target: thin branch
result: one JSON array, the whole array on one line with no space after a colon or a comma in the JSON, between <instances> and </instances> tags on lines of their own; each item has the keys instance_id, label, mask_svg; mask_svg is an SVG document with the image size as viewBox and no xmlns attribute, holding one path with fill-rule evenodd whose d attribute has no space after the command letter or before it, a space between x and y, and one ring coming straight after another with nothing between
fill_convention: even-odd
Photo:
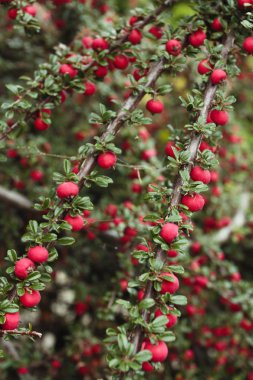
<instances>
[{"instance_id":1,"label":"thin branch","mask_svg":"<svg viewBox=\"0 0 253 380\"><path fill-rule=\"evenodd\" d=\"M204 135L197 133L193 133L188 149L190 153L189 163L188 163L182 167L189 172L190 172L196 158L198 151L198 149ZM203 117L206 120L209 111L212 105L217 88L217 85L212 85L210 81L206 89L204 96L204 102L203 107L199 115ZM174 185L171 199L170 204L170 208L179 204L180 204L183 180L178 172ZM132 337L132 341L134 345L135 353L140 350L143 338L143 331L141 326L137 326L137 327ZM225 63L226 61L230 50L233 45L234 40L233 36L229 34L226 40L222 52L221 57ZM153 298L153 285L151 281L148 281L144 293L144 298ZM156 255L157 260L164 262L166 261L166 257L161 249L159 249ZM148 322L149 316L150 314L148 310L143 310L142 317L145 322Z\"/></svg>"},{"instance_id":2,"label":"thin branch","mask_svg":"<svg viewBox=\"0 0 253 380\"><path fill-rule=\"evenodd\" d=\"M121 127L128 118L130 113L137 107L139 103L145 95L145 89L154 85L156 81L161 74L164 70L165 58L161 58L159 61L152 66L147 76L147 81L142 90L136 95L131 95L128 99L123 105L121 109L116 116L113 121L108 124L105 131L100 138L101 142L106 141L106 138L111 135L115 136ZM87 156L81 165L78 175L80 179L80 185L84 182L87 175L91 172L95 165L97 152L93 149Z\"/></svg>"},{"instance_id":3,"label":"thin branch","mask_svg":"<svg viewBox=\"0 0 253 380\"><path fill-rule=\"evenodd\" d=\"M12 204L19 208L25 209L30 211L33 210L32 207L32 202L24 196L15 191L7 189L3 188L5 187L0 186L0 199L4 201Z\"/></svg>"},{"instance_id":4,"label":"thin branch","mask_svg":"<svg viewBox=\"0 0 253 380\"><path fill-rule=\"evenodd\" d=\"M40 338L42 337L42 333L41 333L34 331L24 330L26 331L16 330L0 330L0 336L11 335L17 335L30 336Z\"/></svg>"}]
</instances>

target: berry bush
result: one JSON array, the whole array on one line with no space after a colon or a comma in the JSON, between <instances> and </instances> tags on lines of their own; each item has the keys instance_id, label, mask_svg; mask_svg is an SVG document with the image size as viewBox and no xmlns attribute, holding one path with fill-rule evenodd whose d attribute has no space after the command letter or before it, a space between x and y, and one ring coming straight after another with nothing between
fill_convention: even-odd
<instances>
[{"instance_id":1,"label":"berry bush","mask_svg":"<svg viewBox=\"0 0 253 380\"><path fill-rule=\"evenodd\" d=\"M37 0L0 0L1 29L0 42L0 100L1 104L0 135L0 338L0 378L4 380L112 379L209 380L253 380L253 258L252 159L253 0Z\"/></svg>"}]
</instances>

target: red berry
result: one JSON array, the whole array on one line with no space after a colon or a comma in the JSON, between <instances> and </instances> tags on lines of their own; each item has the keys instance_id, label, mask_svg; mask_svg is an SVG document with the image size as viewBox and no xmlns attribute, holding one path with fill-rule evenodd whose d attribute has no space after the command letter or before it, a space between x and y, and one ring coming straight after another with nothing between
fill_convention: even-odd
<instances>
[{"instance_id":1,"label":"red berry","mask_svg":"<svg viewBox=\"0 0 253 380\"><path fill-rule=\"evenodd\" d=\"M93 83L89 81L86 81L84 85L85 87L84 95L90 96L94 94L96 91L96 85Z\"/></svg>"},{"instance_id":2,"label":"red berry","mask_svg":"<svg viewBox=\"0 0 253 380\"><path fill-rule=\"evenodd\" d=\"M95 75L100 78L102 78L106 76L108 72L108 68L104 66L99 65L95 71Z\"/></svg>"},{"instance_id":3,"label":"red berry","mask_svg":"<svg viewBox=\"0 0 253 380\"><path fill-rule=\"evenodd\" d=\"M199 62L198 67L197 69L199 74L203 75L210 72L212 69L212 68L208 60L207 59L203 59L203 60Z\"/></svg>"},{"instance_id":4,"label":"red berry","mask_svg":"<svg viewBox=\"0 0 253 380\"><path fill-rule=\"evenodd\" d=\"M5 330L13 330L17 328L19 324L20 320L20 316L19 312L14 312L16 313L6 313L5 316L5 321L1 326L2 329Z\"/></svg>"},{"instance_id":5,"label":"red berry","mask_svg":"<svg viewBox=\"0 0 253 380\"><path fill-rule=\"evenodd\" d=\"M210 117L212 121L216 124L223 125L227 124L229 117L228 113L224 110L217 110L215 109L210 112Z\"/></svg>"},{"instance_id":6,"label":"red berry","mask_svg":"<svg viewBox=\"0 0 253 380\"><path fill-rule=\"evenodd\" d=\"M46 260L47 262L48 256L49 254L47 249L41 246L35 246L29 248L28 253L27 255L29 259L37 263L44 263Z\"/></svg>"},{"instance_id":7,"label":"red berry","mask_svg":"<svg viewBox=\"0 0 253 380\"><path fill-rule=\"evenodd\" d=\"M22 258L15 263L15 267L14 271L16 276L20 279L25 279L33 269L34 269L35 265L30 259L26 258Z\"/></svg>"},{"instance_id":8,"label":"red berry","mask_svg":"<svg viewBox=\"0 0 253 380\"><path fill-rule=\"evenodd\" d=\"M151 372L155 370L154 369L152 365L148 362L144 362L143 361L142 366L143 371L147 372Z\"/></svg>"},{"instance_id":9,"label":"red berry","mask_svg":"<svg viewBox=\"0 0 253 380\"><path fill-rule=\"evenodd\" d=\"M243 43L243 49L249 54L253 54L253 37L249 37L245 38L245 39Z\"/></svg>"},{"instance_id":10,"label":"red berry","mask_svg":"<svg viewBox=\"0 0 253 380\"><path fill-rule=\"evenodd\" d=\"M28 368L24 367L19 367L17 371L19 375L25 375L29 373L29 372Z\"/></svg>"},{"instance_id":11,"label":"red berry","mask_svg":"<svg viewBox=\"0 0 253 380\"><path fill-rule=\"evenodd\" d=\"M61 362L58 360L52 360L51 364L52 368L58 369L61 368Z\"/></svg>"},{"instance_id":12,"label":"red berry","mask_svg":"<svg viewBox=\"0 0 253 380\"><path fill-rule=\"evenodd\" d=\"M132 43L130 44L136 45L140 43L142 38L142 35L140 31L136 29L134 29L129 33L128 37L128 41Z\"/></svg>"},{"instance_id":13,"label":"red berry","mask_svg":"<svg viewBox=\"0 0 253 380\"><path fill-rule=\"evenodd\" d=\"M82 43L84 47L88 49L91 48L93 40L93 38L89 36L86 36L82 38Z\"/></svg>"},{"instance_id":14,"label":"red berry","mask_svg":"<svg viewBox=\"0 0 253 380\"><path fill-rule=\"evenodd\" d=\"M67 216L63 219L72 226L72 231L80 231L84 226L84 222L83 218L79 215L75 216L74 217L70 215L65 215Z\"/></svg>"},{"instance_id":15,"label":"red berry","mask_svg":"<svg viewBox=\"0 0 253 380\"><path fill-rule=\"evenodd\" d=\"M157 100L152 99L148 101L146 105L146 109L153 114L157 114L161 113L164 109L164 106L162 102L158 100Z\"/></svg>"},{"instance_id":16,"label":"red berry","mask_svg":"<svg viewBox=\"0 0 253 380\"><path fill-rule=\"evenodd\" d=\"M197 47L203 45L205 38L206 40L206 35L204 31L202 29L198 29L198 30L192 33L189 37L189 42L192 46Z\"/></svg>"},{"instance_id":17,"label":"red berry","mask_svg":"<svg viewBox=\"0 0 253 380\"><path fill-rule=\"evenodd\" d=\"M38 118L34 120L34 125L35 129L40 130L38 131L43 131L48 129L49 128L49 124L45 123L41 118Z\"/></svg>"},{"instance_id":18,"label":"red berry","mask_svg":"<svg viewBox=\"0 0 253 380\"><path fill-rule=\"evenodd\" d=\"M168 272L162 273L162 275L168 277L172 279L171 281L164 279L161 285L161 293L163 294L168 293L173 294L178 290L179 286L179 281L177 277L172 273Z\"/></svg>"},{"instance_id":19,"label":"red berry","mask_svg":"<svg viewBox=\"0 0 253 380\"><path fill-rule=\"evenodd\" d=\"M167 346L164 341L159 341L155 344L153 344L148 340L144 342L143 347L144 350L148 350L150 351L152 355L152 359L150 359L154 362L161 362L165 361L168 355L168 350Z\"/></svg>"},{"instance_id":20,"label":"red berry","mask_svg":"<svg viewBox=\"0 0 253 380\"><path fill-rule=\"evenodd\" d=\"M143 291L142 289L138 291L137 295L138 301L141 301L144 297L144 289Z\"/></svg>"},{"instance_id":21,"label":"red berry","mask_svg":"<svg viewBox=\"0 0 253 380\"><path fill-rule=\"evenodd\" d=\"M141 17L135 16L131 16L131 18L129 20L129 24L132 26L136 23L141 20Z\"/></svg>"},{"instance_id":22,"label":"red berry","mask_svg":"<svg viewBox=\"0 0 253 380\"><path fill-rule=\"evenodd\" d=\"M57 192L57 196L62 199L65 198L78 195L79 191L79 189L78 185L72 182L65 182L59 185L58 186L56 192Z\"/></svg>"},{"instance_id":23,"label":"red berry","mask_svg":"<svg viewBox=\"0 0 253 380\"><path fill-rule=\"evenodd\" d=\"M74 78L77 74L79 72L75 69L69 64L62 64L59 69L59 73L65 75L69 75L70 78Z\"/></svg>"},{"instance_id":24,"label":"red berry","mask_svg":"<svg viewBox=\"0 0 253 380\"><path fill-rule=\"evenodd\" d=\"M167 253L168 257L173 258L178 256L178 252L175 250L168 250Z\"/></svg>"},{"instance_id":25,"label":"red berry","mask_svg":"<svg viewBox=\"0 0 253 380\"><path fill-rule=\"evenodd\" d=\"M178 229L179 231L178 225L177 225L173 223L165 223L162 227L160 233L161 238L167 243L170 244L178 235Z\"/></svg>"},{"instance_id":26,"label":"red berry","mask_svg":"<svg viewBox=\"0 0 253 380\"><path fill-rule=\"evenodd\" d=\"M152 148L151 149L147 149L142 152L141 157L142 160L148 160L153 157L157 156L157 152L156 149Z\"/></svg>"},{"instance_id":27,"label":"red berry","mask_svg":"<svg viewBox=\"0 0 253 380\"><path fill-rule=\"evenodd\" d=\"M211 26L212 30L216 31L220 31L224 28L223 27L219 19L217 18L215 18L212 23Z\"/></svg>"},{"instance_id":28,"label":"red berry","mask_svg":"<svg viewBox=\"0 0 253 380\"><path fill-rule=\"evenodd\" d=\"M253 4L253 0L239 0L237 1L238 3L239 8L247 10L249 10ZM246 4L251 4L251 6L246 6Z\"/></svg>"},{"instance_id":29,"label":"red berry","mask_svg":"<svg viewBox=\"0 0 253 380\"><path fill-rule=\"evenodd\" d=\"M102 38L97 38L92 41L92 45L91 45L93 49L98 51L105 50L109 48L109 45L107 41Z\"/></svg>"},{"instance_id":30,"label":"red berry","mask_svg":"<svg viewBox=\"0 0 253 380\"><path fill-rule=\"evenodd\" d=\"M225 80L227 77L227 75L225 71L220 69L217 69L213 71L210 78L213 85L214 84L218 84Z\"/></svg>"},{"instance_id":31,"label":"red berry","mask_svg":"<svg viewBox=\"0 0 253 380\"><path fill-rule=\"evenodd\" d=\"M31 5L28 5L22 8L23 12L28 14L32 16L33 17L35 17L37 12L37 10L35 6Z\"/></svg>"},{"instance_id":32,"label":"red berry","mask_svg":"<svg viewBox=\"0 0 253 380\"><path fill-rule=\"evenodd\" d=\"M108 151L109 152L105 152L98 155L97 162L100 167L104 169L109 169L115 165L117 160L117 156L112 152Z\"/></svg>"},{"instance_id":33,"label":"red berry","mask_svg":"<svg viewBox=\"0 0 253 380\"><path fill-rule=\"evenodd\" d=\"M209 170L205 170L203 169L199 166L194 166L196 167L193 167L190 173L191 179L195 181L199 181L205 183L203 184L207 184L209 183L211 179L211 175Z\"/></svg>"},{"instance_id":34,"label":"red berry","mask_svg":"<svg viewBox=\"0 0 253 380\"><path fill-rule=\"evenodd\" d=\"M127 68L128 66L129 61L127 56L123 55L124 54L119 54L114 57L114 62L113 60L114 66L118 69L123 70Z\"/></svg>"},{"instance_id":35,"label":"red berry","mask_svg":"<svg viewBox=\"0 0 253 380\"><path fill-rule=\"evenodd\" d=\"M30 174L31 179L35 182L40 182L43 178L44 175L43 174L40 170L32 170Z\"/></svg>"},{"instance_id":36,"label":"red berry","mask_svg":"<svg viewBox=\"0 0 253 380\"><path fill-rule=\"evenodd\" d=\"M144 70L142 74L140 74L141 70L140 69L136 69L135 71L134 69L133 76L136 81L137 81L141 78L145 76L147 74L148 70L146 69Z\"/></svg>"},{"instance_id":37,"label":"red berry","mask_svg":"<svg viewBox=\"0 0 253 380\"><path fill-rule=\"evenodd\" d=\"M153 26L149 29L149 33L150 33L156 37L158 39L159 39L163 36L163 32L162 29L158 26Z\"/></svg>"},{"instance_id":38,"label":"red berry","mask_svg":"<svg viewBox=\"0 0 253 380\"><path fill-rule=\"evenodd\" d=\"M178 317L174 314L167 314L168 322L166 325L167 328L170 328L174 326L177 322ZM155 312L155 317L163 316L164 315L160 309L157 309ZM168 308L171 309L173 308Z\"/></svg>"},{"instance_id":39,"label":"red berry","mask_svg":"<svg viewBox=\"0 0 253 380\"><path fill-rule=\"evenodd\" d=\"M38 305L41 299L41 296L39 291L35 290L26 289L24 295L21 296L20 299L21 304L25 307L34 307Z\"/></svg>"},{"instance_id":40,"label":"red berry","mask_svg":"<svg viewBox=\"0 0 253 380\"><path fill-rule=\"evenodd\" d=\"M204 198L200 194L196 193L192 195L184 195L182 198L181 203L186 206L187 206L190 211L192 212L201 211L204 206L205 202Z\"/></svg>"},{"instance_id":41,"label":"red berry","mask_svg":"<svg viewBox=\"0 0 253 380\"><path fill-rule=\"evenodd\" d=\"M13 8L11 9L9 9L8 12L8 17L11 19L16 19L17 15L17 9Z\"/></svg>"},{"instance_id":42,"label":"red berry","mask_svg":"<svg viewBox=\"0 0 253 380\"><path fill-rule=\"evenodd\" d=\"M170 54L174 56L178 56L181 52L182 46L180 41L173 39L171 40L169 40L166 44L166 51Z\"/></svg>"},{"instance_id":43,"label":"red berry","mask_svg":"<svg viewBox=\"0 0 253 380\"><path fill-rule=\"evenodd\" d=\"M173 142L169 141L166 146L165 148L165 152L167 156L169 156L173 158L175 158L175 154L172 148L175 148L173 149L179 150L179 148L175 147L175 144Z\"/></svg>"}]
</instances>

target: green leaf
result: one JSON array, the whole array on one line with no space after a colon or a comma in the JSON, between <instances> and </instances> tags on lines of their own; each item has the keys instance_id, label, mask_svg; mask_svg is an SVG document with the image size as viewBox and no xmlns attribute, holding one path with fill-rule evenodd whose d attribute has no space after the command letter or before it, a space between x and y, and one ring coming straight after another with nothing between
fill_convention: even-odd
<instances>
[{"instance_id":1,"label":"green leaf","mask_svg":"<svg viewBox=\"0 0 253 380\"><path fill-rule=\"evenodd\" d=\"M61 238L56 242L60 245L67 246L67 245L71 245L75 243L75 239L72 237L65 237Z\"/></svg>"},{"instance_id":2,"label":"green leaf","mask_svg":"<svg viewBox=\"0 0 253 380\"><path fill-rule=\"evenodd\" d=\"M154 306L155 304L155 300L151 298L147 298L143 300L142 300L139 305L139 307L141 310L146 309L148 309Z\"/></svg>"},{"instance_id":3,"label":"green leaf","mask_svg":"<svg viewBox=\"0 0 253 380\"><path fill-rule=\"evenodd\" d=\"M72 166L70 161L66 159L65 159L63 164L64 170L65 173L68 174L72 171Z\"/></svg>"},{"instance_id":4,"label":"green leaf","mask_svg":"<svg viewBox=\"0 0 253 380\"><path fill-rule=\"evenodd\" d=\"M41 273L37 271L35 271L31 273L26 277L25 281L31 281L29 282L34 281L40 279L41 275Z\"/></svg>"},{"instance_id":5,"label":"green leaf","mask_svg":"<svg viewBox=\"0 0 253 380\"><path fill-rule=\"evenodd\" d=\"M139 352L134 356L135 360L141 363L148 361L152 358L152 353L148 350L143 350Z\"/></svg>"},{"instance_id":6,"label":"green leaf","mask_svg":"<svg viewBox=\"0 0 253 380\"><path fill-rule=\"evenodd\" d=\"M120 351L125 352L127 350L128 346L128 342L127 337L126 335L121 333L122 334L119 334L117 338L118 344Z\"/></svg>"},{"instance_id":7,"label":"green leaf","mask_svg":"<svg viewBox=\"0 0 253 380\"><path fill-rule=\"evenodd\" d=\"M17 255L15 250L13 249L7 251L7 255L10 261L12 262L16 262L17 260Z\"/></svg>"},{"instance_id":8,"label":"green leaf","mask_svg":"<svg viewBox=\"0 0 253 380\"><path fill-rule=\"evenodd\" d=\"M182 274L184 273L184 268L181 266L174 265L170 265L169 268L172 272Z\"/></svg>"},{"instance_id":9,"label":"green leaf","mask_svg":"<svg viewBox=\"0 0 253 380\"><path fill-rule=\"evenodd\" d=\"M180 305L186 305L187 303L187 298L185 296L181 295L175 295L177 296L172 296L171 295L170 300L173 304Z\"/></svg>"}]
</instances>

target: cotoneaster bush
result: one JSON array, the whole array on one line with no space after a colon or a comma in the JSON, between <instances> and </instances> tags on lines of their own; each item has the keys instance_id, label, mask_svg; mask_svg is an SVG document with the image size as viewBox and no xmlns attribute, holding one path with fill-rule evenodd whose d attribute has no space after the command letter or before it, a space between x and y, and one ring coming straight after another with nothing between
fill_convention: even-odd
<instances>
[{"instance_id":1,"label":"cotoneaster bush","mask_svg":"<svg viewBox=\"0 0 253 380\"><path fill-rule=\"evenodd\" d=\"M35 378L172 379L253 379L251 333L253 328L251 298L252 288L250 251L252 232L251 197L251 158L252 92L252 2L234 1L165 1L127 2L82 1L1 2L1 68L2 72L0 137L1 145L1 235L0 320L2 343L0 374L3 379Z\"/></svg>"}]
</instances>

